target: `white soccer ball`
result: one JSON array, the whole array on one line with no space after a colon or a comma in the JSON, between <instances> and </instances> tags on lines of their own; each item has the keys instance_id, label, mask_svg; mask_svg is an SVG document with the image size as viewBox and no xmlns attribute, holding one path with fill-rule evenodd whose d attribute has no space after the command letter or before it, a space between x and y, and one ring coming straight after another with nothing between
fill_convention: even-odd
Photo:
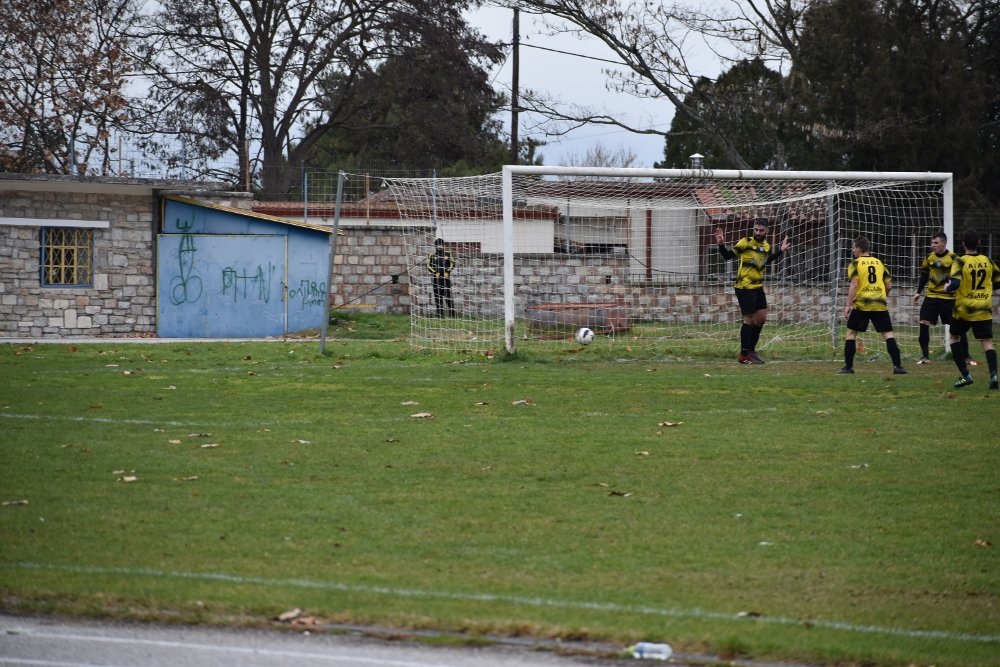
<instances>
[{"instance_id":1,"label":"white soccer ball","mask_svg":"<svg viewBox=\"0 0 1000 667\"><path fill-rule=\"evenodd\" d=\"M575 335L575 340L582 345L589 345L593 341L595 334L590 328L584 327L578 329Z\"/></svg>"}]
</instances>

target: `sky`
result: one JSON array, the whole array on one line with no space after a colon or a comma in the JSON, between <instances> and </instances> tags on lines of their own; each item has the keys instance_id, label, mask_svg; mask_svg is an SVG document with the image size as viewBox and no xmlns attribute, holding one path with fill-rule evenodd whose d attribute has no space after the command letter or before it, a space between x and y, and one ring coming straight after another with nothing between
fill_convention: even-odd
<instances>
[{"instance_id":1,"label":"sky","mask_svg":"<svg viewBox=\"0 0 1000 667\"><path fill-rule=\"evenodd\" d=\"M568 34L551 37L543 33L545 28L536 24L533 16L522 12L520 16L519 88L543 91L564 102L588 107L596 111L605 112L640 127L654 126L663 132L668 129L675 110L666 100L641 100L631 96L607 91L604 69L612 66L608 63L532 48L532 44L543 47L597 58L614 59L614 55L600 42L593 38L582 40ZM663 136L634 134L620 128L604 125L585 126L560 137L547 137L538 130L531 129L531 115L521 114L519 134L522 140L529 137L548 143L539 149L544 157L544 164L551 166L566 164L574 156L581 162L588 150L599 144L612 153L623 147L636 155L634 167L652 167L655 161L663 160ZM513 10L488 5L469 13L469 22L493 41L511 42ZM495 88L509 94L512 80L512 66L509 57L502 66L493 71ZM503 120L508 129L511 118L508 112Z\"/></svg>"}]
</instances>

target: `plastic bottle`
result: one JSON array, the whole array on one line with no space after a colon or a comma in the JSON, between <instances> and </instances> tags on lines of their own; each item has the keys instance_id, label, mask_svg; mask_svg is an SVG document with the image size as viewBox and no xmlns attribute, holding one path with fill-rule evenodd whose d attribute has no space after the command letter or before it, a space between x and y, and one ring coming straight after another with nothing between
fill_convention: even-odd
<instances>
[{"instance_id":1,"label":"plastic bottle","mask_svg":"<svg viewBox=\"0 0 1000 667\"><path fill-rule=\"evenodd\" d=\"M631 652L634 658L640 659L667 660L672 656L672 647L668 644L662 643L640 642L635 645L631 648Z\"/></svg>"}]
</instances>

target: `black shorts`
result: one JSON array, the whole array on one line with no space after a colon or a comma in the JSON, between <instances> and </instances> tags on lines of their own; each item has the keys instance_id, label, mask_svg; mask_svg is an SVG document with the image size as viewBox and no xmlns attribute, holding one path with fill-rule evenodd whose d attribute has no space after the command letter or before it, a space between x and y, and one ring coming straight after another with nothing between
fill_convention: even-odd
<instances>
[{"instance_id":1,"label":"black shorts","mask_svg":"<svg viewBox=\"0 0 1000 667\"><path fill-rule=\"evenodd\" d=\"M971 330L976 340L992 340L993 336L992 325L992 319L988 320L969 321L960 319L953 319L950 325L950 335L960 337Z\"/></svg>"},{"instance_id":2,"label":"black shorts","mask_svg":"<svg viewBox=\"0 0 1000 667\"><path fill-rule=\"evenodd\" d=\"M863 332L867 331L869 323L873 325L876 332L881 333L893 332L891 318L888 311L863 311L855 308L851 310L847 322L847 328L853 331L859 332Z\"/></svg>"},{"instance_id":3,"label":"black shorts","mask_svg":"<svg viewBox=\"0 0 1000 667\"><path fill-rule=\"evenodd\" d=\"M919 317L919 321L927 321L932 325L936 325L940 319L941 324L950 324L952 317L952 312L954 304L954 299L946 299L935 297L926 297L920 306Z\"/></svg>"},{"instance_id":4,"label":"black shorts","mask_svg":"<svg viewBox=\"0 0 1000 667\"><path fill-rule=\"evenodd\" d=\"M763 288L751 289L741 289L737 288L735 291L742 315L747 316L755 314L758 310L767 309L767 304L766 297Z\"/></svg>"}]
</instances>

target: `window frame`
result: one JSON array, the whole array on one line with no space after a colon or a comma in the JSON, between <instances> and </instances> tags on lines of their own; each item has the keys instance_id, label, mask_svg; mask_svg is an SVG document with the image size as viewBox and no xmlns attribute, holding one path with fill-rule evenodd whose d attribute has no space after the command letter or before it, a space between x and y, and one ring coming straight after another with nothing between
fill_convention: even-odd
<instances>
[{"instance_id":1,"label":"window frame","mask_svg":"<svg viewBox=\"0 0 1000 667\"><path fill-rule=\"evenodd\" d=\"M39 261L39 278L40 288L92 288L94 284L95 228L72 225L40 226L39 233L40 252ZM62 277L62 281L53 281L58 277ZM54 256L59 252L59 257Z\"/></svg>"}]
</instances>

